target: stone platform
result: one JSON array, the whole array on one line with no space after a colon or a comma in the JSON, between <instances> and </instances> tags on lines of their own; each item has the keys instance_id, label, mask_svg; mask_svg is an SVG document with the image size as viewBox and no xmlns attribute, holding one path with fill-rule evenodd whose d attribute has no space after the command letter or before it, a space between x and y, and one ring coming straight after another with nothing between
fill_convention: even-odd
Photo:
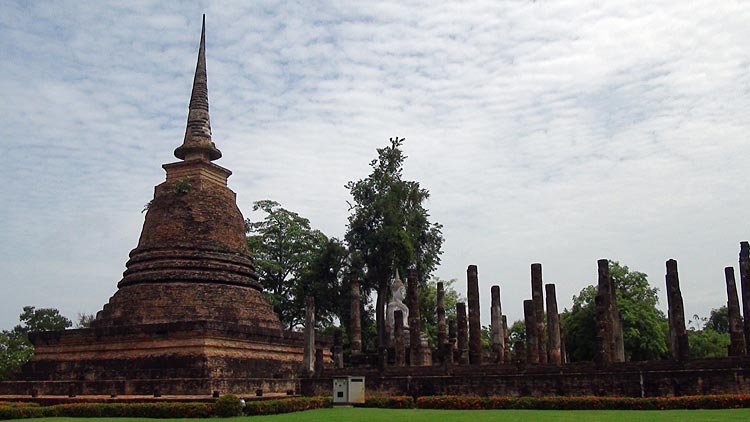
<instances>
[{"instance_id":1,"label":"stone platform","mask_svg":"<svg viewBox=\"0 0 750 422\"><path fill-rule=\"evenodd\" d=\"M257 389L267 393L282 393L299 390L296 373L302 360L302 334L274 329L205 321L170 323L97 328L36 333L33 338L36 348L34 359L25 366L19 381L0 382L0 394L43 395L112 395L151 395L155 393L173 395L211 394L215 391L254 395ZM326 350L326 338L316 346ZM323 357L330 359L330 353Z\"/></svg>"}]
</instances>

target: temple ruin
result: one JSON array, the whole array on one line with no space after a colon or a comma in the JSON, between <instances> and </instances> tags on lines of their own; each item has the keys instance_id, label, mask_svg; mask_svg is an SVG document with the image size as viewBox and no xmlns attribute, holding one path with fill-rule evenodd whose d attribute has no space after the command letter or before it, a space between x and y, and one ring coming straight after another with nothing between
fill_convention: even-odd
<instances>
[{"instance_id":1,"label":"temple ruin","mask_svg":"<svg viewBox=\"0 0 750 422\"><path fill-rule=\"evenodd\" d=\"M691 359L676 259L667 260L665 277L668 308L670 360L639 362L626 362L622 320L608 259L600 259L596 267L594 362L568 362L554 283L543 284L542 263L531 263L530 298L523 301L525 337L511 345L507 316L502 314L501 285L491 286L489 351L483 347L478 267L470 264L466 270L467 301L455 304L455 318L446 318L445 287L438 282L435 307L437 323L436 344L431 346L420 324L420 280L415 269L408 269L405 286L395 268L385 318L388 332L379 332L377 351L368 354L363 346L360 279L349 280L350 312L346 344L341 331L334 332L333 340L315 333L315 302L308 297L304 333L285 331L265 296L246 242L243 218L227 181L232 172L212 162L223 156L213 141L209 117L204 18L184 140L173 153L179 161L163 165L167 180L156 186L153 200L149 203L138 245L132 250L116 292L97 314L90 328L31 334L36 354L23 368L20 380L0 382L0 394L47 395L205 395L228 392L247 395L260 392L329 395L334 376L365 376L368 391L411 396L446 394L495 395L611 395L637 397L750 392L750 243L741 241L739 257L740 295L732 266L724 273L731 340L728 358Z\"/></svg>"}]
</instances>

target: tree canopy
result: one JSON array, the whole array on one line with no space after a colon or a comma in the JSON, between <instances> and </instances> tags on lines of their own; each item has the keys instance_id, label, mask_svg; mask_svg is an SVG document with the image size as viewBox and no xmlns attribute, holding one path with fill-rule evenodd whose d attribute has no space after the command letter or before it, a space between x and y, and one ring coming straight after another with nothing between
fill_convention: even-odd
<instances>
[{"instance_id":1,"label":"tree canopy","mask_svg":"<svg viewBox=\"0 0 750 422\"><path fill-rule=\"evenodd\" d=\"M369 163L372 170L368 177L345 184L353 199L345 238L351 248L359 253L367 270L363 286L368 291L374 289L378 292L376 306L377 331L380 339L379 344L383 344L385 327L383 316L388 293L388 283L395 270L400 269L404 275L406 269L412 267L416 268L420 284L424 284L439 263L443 240L441 224L430 222L424 203L429 197L429 192L414 181L403 180L402 175L405 156L401 149L404 138L391 138L388 146L377 149L378 157Z\"/></svg>"},{"instance_id":2,"label":"tree canopy","mask_svg":"<svg viewBox=\"0 0 750 422\"><path fill-rule=\"evenodd\" d=\"M720 308L712 309L708 318L702 317L696 314L688 323L688 330L689 354L690 358L706 358L727 357L730 343L728 310L727 306L721 306Z\"/></svg>"},{"instance_id":3,"label":"tree canopy","mask_svg":"<svg viewBox=\"0 0 750 422\"><path fill-rule=\"evenodd\" d=\"M0 380L8 379L18 372L23 364L30 360L33 355L34 349L28 337L29 332L46 331L59 331L70 327L72 323L69 319L61 315L57 309L49 308L43 308L37 309L32 306L25 306L19 317L21 324L17 325L11 330L3 330L0 334Z\"/></svg>"},{"instance_id":4,"label":"tree canopy","mask_svg":"<svg viewBox=\"0 0 750 422\"><path fill-rule=\"evenodd\" d=\"M455 290L453 286L457 281L456 279L447 280L443 280L437 277L433 277L423 285L420 291L420 313L421 331L427 334L431 345L436 348L437 342L437 314L436 310L437 298L437 283L442 281L444 289L444 302L446 318L446 322L450 319L455 319L456 315L456 303L460 302L464 300L459 293Z\"/></svg>"},{"instance_id":5,"label":"tree canopy","mask_svg":"<svg viewBox=\"0 0 750 422\"><path fill-rule=\"evenodd\" d=\"M658 301L658 289L649 285L646 274L632 270L614 261L610 261L610 272L616 291L618 305L622 319L624 344L626 360L636 361L658 359L668 355L668 324L664 313L656 308ZM593 360L595 347L595 335L596 331L594 299L598 288L591 284L580 291L579 295L573 297L572 309L563 313L562 323L568 355L572 361Z\"/></svg>"},{"instance_id":6,"label":"tree canopy","mask_svg":"<svg viewBox=\"0 0 750 422\"><path fill-rule=\"evenodd\" d=\"M282 322L288 329L294 329L304 322L304 301L306 296L313 296L316 303L316 314L318 321L330 321L337 308L335 303L341 290L340 278L346 251L336 238L330 239L320 231L312 228L309 220L292 211L285 209L277 202L268 200L254 202L253 211L262 211L267 215L260 221L245 220L248 247L255 260L257 270L267 296Z\"/></svg>"}]
</instances>

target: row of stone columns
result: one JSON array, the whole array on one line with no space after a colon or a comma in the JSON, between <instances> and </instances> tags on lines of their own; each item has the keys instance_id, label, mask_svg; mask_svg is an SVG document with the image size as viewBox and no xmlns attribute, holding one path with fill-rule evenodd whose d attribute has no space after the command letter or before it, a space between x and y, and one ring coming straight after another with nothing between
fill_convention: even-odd
<instances>
[{"instance_id":1,"label":"row of stone columns","mask_svg":"<svg viewBox=\"0 0 750 422\"><path fill-rule=\"evenodd\" d=\"M554 284L543 284L541 263L533 263L531 267L531 281L532 299L524 301L524 319L526 330L526 342L515 346L516 359L530 363L551 363L559 365L566 362L564 339L560 324ZM483 360L480 315L478 275L477 267L471 264L467 269L467 289L468 311L465 303L456 304L456 320L446 321L443 283L437 285L437 357L440 362L479 365ZM597 262L598 270L597 293L595 299L596 339L595 362L601 366L625 360L622 322L617 302L616 287L609 272L609 260L602 259ZM738 298L734 269L725 267L730 336L729 355L734 356L750 354L750 244L745 240L740 244L739 265L741 294ZM666 285L671 354L673 359L682 361L689 358L689 347L676 259L666 261ZM511 361L507 321L502 309L499 286L491 286L491 321L492 363L502 363ZM409 318L411 351L410 360L413 365L426 364L419 324L419 303L416 271L411 270L408 275ZM351 282L351 310L350 338L353 355L361 352L360 303L359 282ZM310 369L312 362L308 360L304 365ZM742 312L740 312L740 296L742 300ZM740 315L744 315L744 323Z\"/></svg>"},{"instance_id":2,"label":"row of stone columns","mask_svg":"<svg viewBox=\"0 0 750 422\"><path fill-rule=\"evenodd\" d=\"M531 267L531 287L532 299L524 301L524 320L526 332L525 356L517 356L517 360L529 363L549 363L560 365L565 362L565 357L559 315L557 305L555 284L543 284L542 267L541 263L533 263ZM521 351L516 351L517 355L523 355ZM546 319L545 316L545 304L546 306Z\"/></svg>"}]
</instances>

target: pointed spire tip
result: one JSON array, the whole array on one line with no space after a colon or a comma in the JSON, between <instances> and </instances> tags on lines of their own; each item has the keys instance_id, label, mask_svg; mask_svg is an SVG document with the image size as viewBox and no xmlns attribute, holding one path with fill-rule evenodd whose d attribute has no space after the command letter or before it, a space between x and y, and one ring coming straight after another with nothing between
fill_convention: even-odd
<instances>
[{"instance_id":1,"label":"pointed spire tip","mask_svg":"<svg viewBox=\"0 0 750 422\"><path fill-rule=\"evenodd\" d=\"M200 43L191 97L184 141L182 145L175 150L175 156L183 160L196 158L208 161L212 161L221 157L221 153L212 142L209 112L205 52L205 15L203 13Z\"/></svg>"}]
</instances>

